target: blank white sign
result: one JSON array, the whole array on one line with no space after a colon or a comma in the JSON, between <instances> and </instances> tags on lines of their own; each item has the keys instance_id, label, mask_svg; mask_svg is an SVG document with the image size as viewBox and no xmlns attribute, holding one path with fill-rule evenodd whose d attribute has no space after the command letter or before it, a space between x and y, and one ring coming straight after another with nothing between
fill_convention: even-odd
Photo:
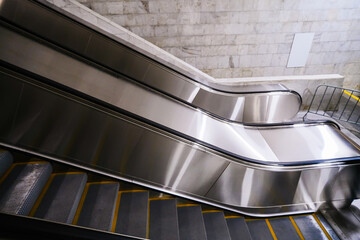
<instances>
[{"instance_id":1,"label":"blank white sign","mask_svg":"<svg viewBox=\"0 0 360 240\"><path fill-rule=\"evenodd\" d=\"M311 47L314 36L314 33L297 33L294 38L288 61L287 67L301 67L305 66Z\"/></svg>"}]
</instances>

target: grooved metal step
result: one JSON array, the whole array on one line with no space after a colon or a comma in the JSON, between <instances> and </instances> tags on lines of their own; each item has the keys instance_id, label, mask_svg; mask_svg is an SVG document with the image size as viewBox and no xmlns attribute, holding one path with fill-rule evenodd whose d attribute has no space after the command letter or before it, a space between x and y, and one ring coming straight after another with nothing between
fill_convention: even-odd
<instances>
[{"instance_id":1,"label":"grooved metal step","mask_svg":"<svg viewBox=\"0 0 360 240\"><path fill-rule=\"evenodd\" d=\"M52 170L51 164L46 162L33 162L31 163L17 163L12 165L11 170L8 175L4 177L3 181L0 186L0 211L6 213L24 215L28 215L38 197L51 174Z\"/></svg>"},{"instance_id":2,"label":"grooved metal step","mask_svg":"<svg viewBox=\"0 0 360 240\"><path fill-rule=\"evenodd\" d=\"M159 200L151 200L150 203L149 231L149 238L159 240L179 240L178 218L177 215L176 199L163 199Z\"/></svg>"},{"instance_id":3,"label":"grooved metal step","mask_svg":"<svg viewBox=\"0 0 360 240\"><path fill-rule=\"evenodd\" d=\"M0 150L0 182L3 175L10 167L13 162L13 156L9 153L11 152Z\"/></svg>"},{"instance_id":4,"label":"grooved metal step","mask_svg":"<svg viewBox=\"0 0 360 240\"><path fill-rule=\"evenodd\" d=\"M266 222L266 220L251 220L253 221L248 221L246 222L250 233L253 240L260 240L269 239L273 239L273 237L268 226Z\"/></svg>"},{"instance_id":5,"label":"grooved metal step","mask_svg":"<svg viewBox=\"0 0 360 240\"><path fill-rule=\"evenodd\" d=\"M81 200L73 223L78 225L97 229L106 231L110 231L112 227L113 220L116 203L120 183L113 182L113 183L87 183Z\"/></svg>"},{"instance_id":6,"label":"grooved metal step","mask_svg":"<svg viewBox=\"0 0 360 240\"><path fill-rule=\"evenodd\" d=\"M312 215L305 215L307 216L303 216L293 217L293 218L296 224L299 228L303 236L306 240L328 240L327 236L326 235L316 221Z\"/></svg>"},{"instance_id":7,"label":"grooved metal step","mask_svg":"<svg viewBox=\"0 0 360 240\"><path fill-rule=\"evenodd\" d=\"M49 220L71 224L73 220L76 211L86 183L87 179L87 174L83 173L67 173L63 174L52 174L49 185L44 189L44 194L42 198L38 200L37 205L31 214L32 216Z\"/></svg>"},{"instance_id":8,"label":"grooved metal step","mask_svg":"<svg viewBox=\"0 0 360 240\"><path fill-rule=\"evenodd\" d=\"M321 214L316 214L317 217L326 230L329 235L332 239L333 240L340 240L340 239L334 230L327 221ZM359 218L359 222L360 224L360 220ZM359 227L360 229L360 225L359 223ZM360 217L360 214L359 215Z\"/></svg>"},{"instance_id":9,"label":"grooved metal step","mask_svg":"<svg viewBox=\"0 0 360 240\"><path fill-rule=\"evenodd\" d=\"M232 218L226 218L226 220L230 235L231 236L231 240L252 240L250 233L244 218L242 217L236 217Z\"/></svg>"},{"instance_id":10,"label":"grooved metal step","mask_svg":"<svg viewBox=\"0 0 360 240\"><path fill-rule=\"evenodd\" d=\"M87 183L87 174L76 172L55 173L51 175L52 165L48 162L34 162L14 163L0 180L0 210L6 213L27 215L30 211L30 215L42 219L82 226L99 230L104 233L111 231L120 234L125 234L124 239L147 238L158 240L226 240L289 239L303 239L312 240L333 238L334 240L338 239L332 228L320 214L263 219L245 219L237 215L225 217L223 211L217 209L201 212L204 206L185 200L186 204L177 205L177 202L184 202L183 199L168 197L149 199L149 195L154 196L159 194L147 189L127 190L121 190L119 182L93 182ZM11 156L8 152L4 156L0 149L0 161ZM63 168L54 163L54 167L57 171L68 168ZM123 189L132 189L133 186L121 185ZM92 175L90 179L103 179Z\"/></svg>"},{"instance_id":11,"label":"grooved metal step","mask_svg":"<svg viewBox=\"0 0 360 240\"><path fill-rule=\"evenodd\" d=\"M118 212L115 217L117 218L115 232L129 235L134 236L146 238L147 237L149 200L149 191L138 191L136 192L120 192L120 203Z\"/></svg>"},{"instance_id":12,"label":"grooved metal step","mask_svg":"<svg viewBox=\"0 0 360 240\"><path fill-rule=\"evenodd\" d=\"M270 223L273 230L278 240L286 240L290 239L295 240L301 240L300 236L297 232L296 229L290 219L291 218L276 218L274 219L269 219L269 223Z\"/></svg>"},{"instance_id":13,"label":"grooved metal step","mask_svg":"<svg viewBox=\"0 0 360 240\"><path fill-rule=\"evenodd\" d=\"M207 240L205 226L203 218L201 206L199 205L192 206L188 206L184 205L186 206L178 206L177 208L179 227L180 240Z\"/></svg>"},{"instance_id":14,"label":"grooved metal step","mask_svg":"<svg viewBox=\"0 0 360 240\"><path fill-rule=\"evenodd\" d=\"M206 230L207 238L209 240L231 240L230 234L228 229L227 226L224 214L222 211L218 211L214 212L204 212L203 215Z\"/></svg>"}]
</instances>

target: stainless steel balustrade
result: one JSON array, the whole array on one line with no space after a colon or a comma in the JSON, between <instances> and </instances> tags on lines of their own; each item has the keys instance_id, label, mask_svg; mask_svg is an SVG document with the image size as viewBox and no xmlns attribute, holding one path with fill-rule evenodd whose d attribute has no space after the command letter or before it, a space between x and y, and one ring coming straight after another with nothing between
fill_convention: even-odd
<instances>
[{"instance_id":1,"label":"stainless steel balustrade","mask_svg":"<svg viewBox=\"0 0 360 240\"><path fill-rule=\"evenodd\" d=\"M146 56L146 52L140 50L130 44L111 39L111 35L100 30L95 31L84 26L89 23L77 23L67 18L41 6L32 1L10 0L2 0L0 7L0 16L8 21L60 46L115 71L161 91L178 99L222 118L245 123L276 123L291 120L299 110L301 103L301 97L296 93L279 84L265 85L258 85L239 88L221 85L201 79L183 72L175 66L170 65L175 71L169 68L169 63L155 61L153 56Z\"/></svg>"},{"instance_id":2,"label":"stainless steel balustrade","mask_svg":"<svg viewBox=\"0 0 360 240\"><path fill-rule=\"evenodd\" d=\"M329 125L296 125L302 127L286 126L280 126L275 128L251 127L220 120L191 107L136 83L120 75L112 75L98 68L79 60L72 56L38 42L4 27L0 27L0 43L4 50L0 52L0 59L6 62L91 96L173 130L237 156L258 161L284 162L320 160L332 158L353 157L358 156L359 152L353 145L346 141L338 130ZM308 151L298 150L300 145L312 148ZM290 158L288 153L296 153ZM322 136L324 130L327 137ZM254 103L254 107L258 106Z\"/></svg>"},{"instance_id":3,"label":"stainless steel balustrade","mask_svg":"<svg viewBox=\"0 0 360 240\"><path fill-rule=\"evenodd\" d=\"M360 103L360 99L358 96L360 95L360 91L333 86L325 85L319 85L316 89L308 110L308 112L304 115L304 119L306 119L308 113L316 114L318 115L330 117L334 119L355 124L360 124L360 113L359 109Z\"/></svg>"},{"instance_id":4,"label":"stainless steel balustrade","mask_svg":"<svg viewBox=\"0 0 360 240\"><path fill-rule=\"evenodd\" d=\"M0 76L0 107L2 114L0 121L0 145L11 147L42 156L46 156L61 162L106 174L110 176L218 206L231 210L255 216L271 216L292 213L300 213L316 211L323 203L343 204L360 195L357 185L360 165L356 159L341 159L319 163L295 164L288 165L280 162L276 164L257 163L245 158L237 157L222 150L215 150L205 144L190 141L186 136L182 137L170 132L116 112L28 78L17 73L1 67ZM312 149L307 146L300 146L299 149L305 152ZM321 125L326 127L321 131L329 131L331 126ZM289 160L297 154L289 152ZM325 149L329 147L337 147L333 145L325 145ZM271 130L275 133L282 128Z\"/></svg>"},{"instance_id":5,"label":"stainless steel balustrade","mask_svg":"<svg viewBox=\"0 0 360 240\"><path fill-rule=\"evenodd\" d=\"M101 172L115 177L229 209L256 216L265 216L316 211L324 203L346 203L355 197L360 197L358 182L360 149L331 124L302 124L270 126L247 126L219 119L189 105L158 92L97 64L51 44L29 33L3 22L0 28L1 65L0 78L0 140L3 145L50 157L55 160Z\"/></svg>"}]
</instances>

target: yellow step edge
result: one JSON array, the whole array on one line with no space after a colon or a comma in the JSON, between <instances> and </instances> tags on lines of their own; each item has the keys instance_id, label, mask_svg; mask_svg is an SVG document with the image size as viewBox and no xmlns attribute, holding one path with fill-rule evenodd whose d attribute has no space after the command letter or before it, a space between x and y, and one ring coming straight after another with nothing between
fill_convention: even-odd
<instances>
[{"instance_id":1,"label":"yellow step edge","mask_svg":"<svg viewBox=\"0 0 360 240\"><path fill-rule=\"evenodd\" d=\"M76 225L77 223L84 203L89 189L90 183L87 183L85 186L84 190L79 203L78 206L77 210L74 217L72 224Z\"/></svg>"},{"instance_id":2,"label":"yellow step edge","mask_svg":"<svg viewBox=\"0 0 360 240\"><path fill-rule=\"evenodd\" d=\"M99 181L97 182L89 182L88 184L92 185L95 184L106 184L117 183L119 182L113 181Z\"/></svg>"},{"instance_id":3,"label":"yellow step edge","mask_svg":"<svg viewBox=\"0 0 360 240\"><path fill-rule=\"evenodd\" d=\"M121 190L118 192L123 193L138 192L147 192L147 190Z\"/></svg>"},{"instance_id":4,"label":"yellow step edge","mask_svg":"<svg viewBox=\"0 0 360 240\"><path fill-rule=\"evenodd\" d=\"M207 213L220 212L224 212L220 210L204 210L206 211L202 211L202 213Z\"/></svg>"},{"instance_id":5,"label":"yellow step edge","mask_svg":"<svg viewBox=\"0 0 360 240\"><path fill-rule=\"evenodd\" d=\"M248 219L250 218L245 218L246 223L247 222L250 221L254 221L263 220L265 219L257 218L252 218Z\"/></svg>"},{"instance_id":6,"label":"yellow step edge","mask_svg":"<svg viewBox=\"0 0 360 240\"><path fill-rule=\"evenodd\" d=\"M332 240L331 236L329 234L318 218L315 213L313 214L312 215L322 230L325 234L328 239L331 240Z\"/></svg>"},{"instance_id":7,"label":"yellow step edge","mask_svg":"<svg viewBox=\"0 0 360 240\"><path fill-rule=\"evenodd\" d=\"M200 206L200 204L180 204L176 206L179 207L185 207L196 206Z\"/></svg>"},{"instance_id":8,"label":"yellow step edge","mask_svg":"<svg viewBox=\"0 0 360 240\"><path fill-rule=\"evenodd\" d=\"M305 239L302 234L299 228L295 222L292 216L289 217L289 218L293 225L301 240L305 240Z\"/></svg>"},{"instance_id":9,"label":"yellow step edge","mask_svg":"<svg viewBox=\"0 0 360 240\"><path fill-rule=\"evenodd\" d=\"M265 219L267 225L274 240L277 240L277 238L273 229L268 219Z\"/></svg>"},{"instance_id":10,"label":"yellow step edge","mask_svg":"<svg viewBox=\"0 0 360 240\"><path fill-rule=\"evenodd\" d=\"M44 161L38 160L40 161L35 161L23 162L13 163L13 165L22 165L31 164L35 164L50 163L48 161Z\"/></svg>"},{"instance_id":11,"label":"yellow step edge","mask_svg":"<svg viewBox=\"0 0 360 240\"><path fill-rule=\"evenodd\" d=\"M184 203L182 204L178 204L177 207L181 207L192 206L200 206L200 204L196 203Z\"/></svg>"},{"instance_id":12,"label":"yellow step edge","mask_svg":"<svg viewBox=\"0 0 360 240\"><path fill-rule=\"evenodd\" d=\"M61 172L59 173L55 173L53 174L57 176L60 175L65 175L80 174L87 174L84 172Z\"/></svg>"},{"instance_id":13,"label":"yellow step edge","mask_svg":"<svg viewBox=\"0 0 360 240\"><path fill-rule=\"evenodd\" d=\"M351 97L358 101L360 101L360 99L349 92L345 90L344 89L344 93L345 93Z\"/></svg>"},{"instance_id":14,"label":"yellow step edge","mask_svg":"<svg viewBox=\"0 0 360 240\"><path fill-rule=\"evenodd\" d=\"M225 216L225 219L236 218L241 218L243 216Z\"/></svg>"},{"instance_id":15,"label":"yellow step edge","mask_svg":"<svg viewBox=\"0 0 360 240\"><path fill-rule=\"evenodd\" d=\"M111 232L115 232L116 228L117 221L118 217L119 208L121 196L121 192L119 191L117 196L115 208L113 220L111 230Z\"/></svg>"},{"instance_id":16,"label":"yellow step edge","mask_svg":"<svg viewBox=\"0 0 360 240\"><path fill-rule=\"evenodd\" d=\"M48 180L39 196L30 212L29 216L32 217L34 216L37 209L46 193L53 180L55 176L55 174L51 174L50 178Z\"/></svg>"},{"instance_id":17,"label":"yellow step edge","mask_svg":"<svg viewBox=\"0 0 360 240\"><path fill-rule=\"evenodd\" d=\"M177 198L171 197L161 197L157 198L149 198L149 201L158 200L164 200L175 199Z\"/></svg>"}]
</instances>

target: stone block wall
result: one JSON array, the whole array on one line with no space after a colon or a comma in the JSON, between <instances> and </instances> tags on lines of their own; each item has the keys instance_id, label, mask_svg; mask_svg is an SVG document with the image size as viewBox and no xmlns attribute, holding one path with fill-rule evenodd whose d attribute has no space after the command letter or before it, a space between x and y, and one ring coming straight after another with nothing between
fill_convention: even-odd
<instances>
[{"instance_id":1,"label":"stone block wall","mask_svg":"<svg viewBox=\"0 0 360 240\"><path fill-rule=\"evenodd\" d=\"M232 78L291 75L334 74L345 75L344 86L351 88L360 88L360 0L276 0L272 1L264 0L95 0L77 0L84 5L142 37L215 78ZM311 32L315 35L307 62L305 67L290 68L286 67L295 33Z\"/></svg>"}]
</instances>

